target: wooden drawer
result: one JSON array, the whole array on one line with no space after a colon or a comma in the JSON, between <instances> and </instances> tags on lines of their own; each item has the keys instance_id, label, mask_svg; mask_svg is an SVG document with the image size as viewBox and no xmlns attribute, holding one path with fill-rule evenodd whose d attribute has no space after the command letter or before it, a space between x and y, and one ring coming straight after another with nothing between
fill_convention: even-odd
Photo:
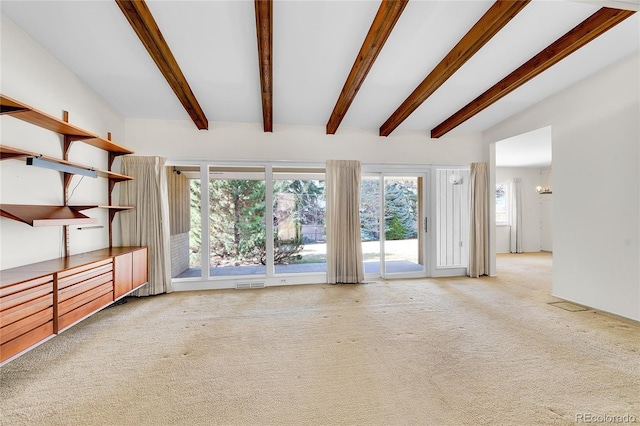
<instances>
[{"instance_id":1,"label":"wooden drawer","mask_svg":"<svg viewBox=\"0 0 640 426\"><path fill-rule=\"evenodd\" d=\"M53 320L53 306L7 325L4 325L0 330L0 344L4 344L11 340L27 333L36 328Z\"/></svg>"},{"instance_id":2,"label":"wooden drawer","mask_svg":"<svg viewBox=\"0 0 640 426\"><path fill-rule=\"evenodd\" d=\"M6 296L0 297L0 311L4 311L19 306L29 305L31 301L35 300L41 297L49 294L53 294L53 282L43 284L33 287L24 289L23 291L13 293Z\"/></svg>"},{"instance_id":3,"label":"wooden drawer","mask_svg":"<svg viewBox=\"0 0 640 426\"><path fill-rule=\"evenodd\" d=\"M4 286L0 288L0 298L4 298L6 296L43 284L51 283L53 280L53 275L50 274L42 277L31 279L21 282Z\"/></svg>"},{"instance_id":4,"label":"wooden drawer","mask_svg":"<svg viewBox=\"0 0 640 426\"><path fill-rule=\"evenodd\" d=\"M111 258L94 262L71 269L59 272L57 284L58 288L57 297L57 327L56 332L63 330L113 302L113 260Z\"/></svg>"},{"instance_id":5,"label":"wooden drawer","mask_svg":"<svg viewBox=\"0 0 640 426\"><path fill-rule=\"evenodd\" d=\"M112 282L110 281L95 287L91 287L90 289L75 296L58 302L58 315L61 316L90 302L108 293L112 293L113 289Z\"/></svg>"},{"instance_id":6,"label":"wooden drawer","mask_svg":"<svg viewBox=\"0 0 640 426\"><path fill-rule=\"evenodd\" d=\"M58 280L58 291L66 287L91 278L95 277L104 273L113 272L113 261L111 258L106 260L92 263L79 267L59 272L57 276Z\"/></svg>"},{"instance_id":7,"label":"wooden drawer","mask_svg":"<svg viewBox=\"0 0 640 426\"><path fill-rule=\"evenodd\" d=\"M36 313L53 307L53 293L50 292L30 301L26 304L17 305L7 309L3 309L1 312L1 316L0 327L4 328L8 325L22 320Z\"/></svg>"},{"instance_id":8,"label":"wooden drawer","mask_svg":"<svg viewBox=\"0 0 640 426\"><path fill-rule=\"evenodd\" d=\"M59 316L58 321L58 331L61 331L66 328L87 317L101 309L113 301L113 291L111 287L109 292L92 300L85 304L63 315Z\"/></svg>"},{"instance_id":9,"label":"wooden drawer","mask_svg":"<svg viewBox=\"0 0 640 426\"><path fill-rule=\"evenodd\" d=\"M46 276L6 286L0 289L0 363L5 360L53 335L54 309L54 290L53 275Z\"/></svg>"},{"instance_id":10,"label":"wooden drawer","mask_svg":"<svg viewBox=\"0 0 640 426\"><path fill-rule=\"evenodd\" d=\"M53 321L51 321L7 342L0 347L0 363L27 349L45 340L53 335Z\"/></svg>"},{"instance_id":11,"label":"wooden drawer","mask_svg":"<svg viewBox=\"0 0 640 426\"><path fill-rule=\"evenodd\" d=\"M58 304L69 299L82 295L82 293L88 292L97 287L99 287L106 283L112 286L113 280L113 276L111 272L101 274L73 284L58 290Z\"/></svg>"}]
</instances>

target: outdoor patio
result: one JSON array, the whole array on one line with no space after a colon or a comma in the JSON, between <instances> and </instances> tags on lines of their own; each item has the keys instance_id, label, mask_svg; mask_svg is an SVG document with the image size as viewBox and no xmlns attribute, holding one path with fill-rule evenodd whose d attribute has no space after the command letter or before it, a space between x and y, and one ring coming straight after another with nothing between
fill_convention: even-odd
<instances>
[{"instance_id":1,"label":"outdoor patio","mask_svg":"<svg viewBox=\"0 0 640 426\"><path fill-rule=\"evenodd\" d=\"M210 277L266 275L266 267L263 265L246 265L244 266L236 266L214 267L210 268ZM326 263L300 263L302 264L279 265L275 265L275 274L281 274L321 273L326 272ZM387 261L385 265L387 274L392 273L400 273L421 271L424 266L405 260L395 260L393 261ZM201 268L189 268L175 278L192 278L201 276ZM364 262L365 274L379 273L380 265L379 261Z\"/></svg>"},{"instance_id":2,"label":"outdoor patio","mask_svg":"<svg viewBox=\"0 0 640 426\"><path fill-rule=\"evenodd\" d=\"M418 239L409 239L406 240L385 241L386 255L385 269L387 274L404 273L421 271L424 267L418 263L417 257ZM300 252L301 258L299 262L289 264L275 265L275 274L326 273L326 243L317 243L305 245L304 249ZM266 265L239 265L237 266L225 266L211 267L209 277L244 276L266 275ZM371 241L362 243L365 274L371 274L380 273L380 241ZM201 277L201 268L189 268L178 275L176 279Z\"/></svg>"}]
</instances>

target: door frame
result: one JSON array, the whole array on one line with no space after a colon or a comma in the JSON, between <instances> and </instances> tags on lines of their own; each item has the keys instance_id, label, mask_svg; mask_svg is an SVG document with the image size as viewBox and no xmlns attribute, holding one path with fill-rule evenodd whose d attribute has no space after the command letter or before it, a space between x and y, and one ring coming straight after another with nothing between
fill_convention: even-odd
<instances>
[{"instance_id":1,"label":"door frame","mask_svg":"<svg viewBox=\"0 0 640 426\"><path fill-rule=\"evenodd\" d=\"M419 165L414 167L408 166L372 164L373 165L363 165L362 172L362 177L378 177L380 184L380 193L379 208L380 214L379 223L380 239L380 268L378 272L365 274L365 279L389 279L422 278L430 276L432 271L433 257L430 253L431 246L435 244L435 240L432 236L429 209L431 190L431 166ZM422 178L422 184L418 183L418 254L422 259L423 270L399 273L387 273L385 269L385 235L384 228L385 224L384 217L385 211L384 182L385 177L413 177ZM425 230L425 219L428 223Z\"/></svg>"}]
</instances>

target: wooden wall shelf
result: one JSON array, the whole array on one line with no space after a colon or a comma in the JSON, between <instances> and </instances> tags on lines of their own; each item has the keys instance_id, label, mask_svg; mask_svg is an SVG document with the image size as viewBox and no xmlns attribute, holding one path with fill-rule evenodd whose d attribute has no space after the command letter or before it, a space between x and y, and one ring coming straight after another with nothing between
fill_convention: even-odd
<instances>
[{"instance_id":1,"label":"wooden wall shelf","mask_svg":"<svg viewBox=\"0 0 640 426\"><path fill-rule=\"evenodd\" d=\"M108 206L68 206L68 190L73 174L64 170L59 171L64 174L64 206L20 205L7 204L2 206L0 216L19 221L34 226L43 226L87 224L97 223L97 219L92 219L79 212L80 210L98 207L109 209L109 246L112 246L112 222L116 213L133 208L128 206L111 206L111 202L113 189L116 183L132 180L132 177L110 171L115 157L123 155L133 154L133 152L111 141L111 135L106 139L68 123L68 114L64 112L64 120L59 119L0 93L0 114L8 115L64 136L63 147L63 159L55 158L17 148L4 145L0 145L0 159L40 158L55 163L93 171L100 177L108 179ZM68 161L68 151L72 143L78 141L96 147L108 153L108 171L99 170L92 167ZM65 252L68 252L69 233L65 227ZM83 173L80 169L77 173Z\"/></svg>"},{"instance_id":2,"label":"wooden wall shelf","mask_svg":"<svg viewBox=\"0 0 640 426\"><path fill-rule=\"evenodd\" d=\"M94 208L98 208L105 209L121 211L126 210L134 209L134 207L132 206L125 206L103 205L89 205L79 206L73 205L75 206L68 206L79 211L86 210Z\"/></svg>"},{"instance_id":3,"label":"wooden wall shelf","mask_svg":"<svg viewBox=\"0 0 640 426\"><path fill-rule=\"evenodd\" d=\"M80 141L98 148L107 151L113 155L120 155L133 154L133 152L108 140L86 131L62 120L54 117L4 95L0 94L0 114L7 114L19 119L68 137L74 141Z\"/></svg>"},{"instance_id":4,"label":"wooden wall shelf","mask_svg":"<svg viewBox=\"0 0 640 426\"><path fill-rule=\"evenodd\" d=\"M66 206L28 205L4 204L0 204L0 216L22 222L34 227L67 225L94 224L98 223L97 218L91 218L81 213L80 210L85 210L92 207L84 206L81 208Z\"/></svg>"},{"instance_id":5,"label":"wooden wall shelf","mask_svg":"<svg viewBox=\"0 0 640 426\"><path fill-rule=\"evenodd\" d=\"M17 148L4 145L0 145L0 160L13 159L24 159L28 157L32 157L44 159L48 161L60 164L72 166L88 170L93 170L101 177L110 179L116 182L124 181L133 179L132 177L109 171L105 171L81 164L43 155L33 152Z\"/></svg>"}]
</instances>

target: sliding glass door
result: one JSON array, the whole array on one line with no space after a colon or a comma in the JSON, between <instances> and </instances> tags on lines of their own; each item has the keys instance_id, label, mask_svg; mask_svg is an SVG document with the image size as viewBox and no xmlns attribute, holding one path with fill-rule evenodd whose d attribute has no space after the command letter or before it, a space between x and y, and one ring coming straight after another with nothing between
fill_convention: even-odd
<instances>
[{"instance_id":1,"label":"sliding glass door","mask_svg":"<svg viewBox=\"0 0 640 426\"><path fill-rule=\"evenodd\" d=\"M172 174L179 174L176 192L188 196L175 197L175 212L185 216L177 222L188 225L172 228L172 274L174 278L224 281L259 280L268 284L322 282L326 269L325 211L326 207L324 168L320 166L258 165L216 165L203 163L173 166ZM360 204L361 233L365 275L369 278L400 278L465 274L468 246L468 170L463 168L426 168L422 171L399 166L375 168L363 168ZM428 190L431 181L433 188Z\"/></svg>"},{"instance_id":2,"label":"sliding glass door","mask_svg":"<svg viewBox=\"0 0 640 426\"><path fill-rule=\"evenodd\" d=\"M365 264L365 273L371 276L390 277L417 277L426 276L426 242L424 226L425 216L425 173L407 174L381 174L363 176L361 188L361 232L363 243L363 253Z\"/></svg>"}]
</instances>

